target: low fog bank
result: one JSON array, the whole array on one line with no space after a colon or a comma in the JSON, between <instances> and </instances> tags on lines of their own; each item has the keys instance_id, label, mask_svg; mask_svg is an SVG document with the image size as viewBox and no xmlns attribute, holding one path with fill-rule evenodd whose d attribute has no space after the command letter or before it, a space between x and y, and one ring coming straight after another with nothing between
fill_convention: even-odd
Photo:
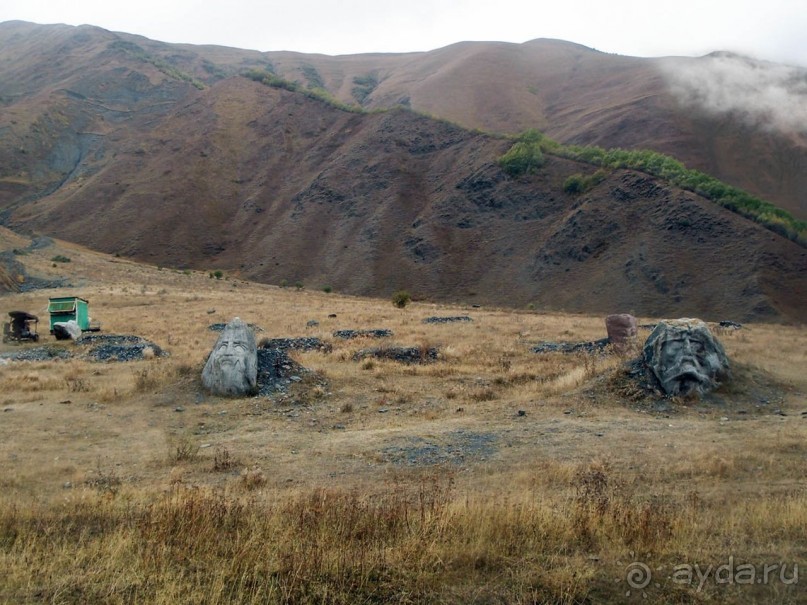
<instances>
[{"instance_id":1,"label":"low fog bank","mask_svg":"<svg viewBox=\"0 0 807 605\"><path fill-rule=\"evenodd\" d=\"M732 114L740 117L751 125L792 133L807 133L807 69L762 61L730 53L715 53L705 57L694 59L671 58L661 62L662 70L673 93L681 103L719 114Z\"/></svg>"}]
</instances>

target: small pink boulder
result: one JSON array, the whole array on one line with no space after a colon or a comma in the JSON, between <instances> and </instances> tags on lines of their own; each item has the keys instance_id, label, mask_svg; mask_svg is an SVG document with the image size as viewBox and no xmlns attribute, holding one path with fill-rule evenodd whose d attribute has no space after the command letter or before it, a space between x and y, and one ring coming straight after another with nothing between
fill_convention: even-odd
<instances>
[{"instance_id":1,"label":"small pink boulder","mask_svg":"<svg viewBox=\"0 0 807 605\"><path fill-rule=\"evenodd\" d=\"M622 348L635 340L638 332L637 321L635 317L629 314L613 314L606 317L605 321L608 337L611 343L617 348Z\"/></svg>"}]
</instances>

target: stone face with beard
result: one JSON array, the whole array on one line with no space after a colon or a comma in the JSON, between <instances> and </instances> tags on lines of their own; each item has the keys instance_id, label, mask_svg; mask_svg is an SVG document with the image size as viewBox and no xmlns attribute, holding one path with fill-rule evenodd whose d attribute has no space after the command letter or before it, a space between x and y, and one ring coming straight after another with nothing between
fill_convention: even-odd
<instances>
[{"instance_id":1,"label":"stone face with beard","mask_svg":"<svg viewBox=\"0 0 807 605\"><path fill-rule=\"evenodd\" d=\"M643 350L644 363L657 380L664 394L676 396L701 396L711 391L729 377L729 363L723 347L715 338L703 322L696 319L680 319L659 322L645 343Z\"/></svg>"},{"instance_id":2,"label":"stone face with beard","mask_svg":"<svg viewBox=\"0 0 807 605\"><path fill-rule=\"evenodd\" d=\"M253 332L246 323L236 317L227 324L213 348L204 367L202 374L203 385L214 394L229 396L240 396L252 394L257 390L257 348Z\"/></svg>"}]
</instances>

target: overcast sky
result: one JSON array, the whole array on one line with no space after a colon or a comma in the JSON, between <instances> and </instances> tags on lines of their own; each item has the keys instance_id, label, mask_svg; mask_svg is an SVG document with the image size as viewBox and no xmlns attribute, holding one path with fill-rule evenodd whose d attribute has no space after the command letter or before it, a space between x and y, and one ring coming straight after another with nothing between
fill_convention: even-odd
<instances>
[{"instance_id":1,"label":"overcast sky","mask_svg":"<svg viewBox=\"0 0 807 605\"><path fill-rule=\"evenodd\" d=\"M606 52L637 56L702 55L715 50L729 50L775 61L807 66L807 0L523 0L267 0L136 0L0 0L0 21L17 19L41 23L91 24L115 31L124 31L167 42L222 45L259 50L287 50L335 55L352 53L424 51L467 40L522 42L537 38L557 38L575 42Z\"/></svg>"}]
</instances>

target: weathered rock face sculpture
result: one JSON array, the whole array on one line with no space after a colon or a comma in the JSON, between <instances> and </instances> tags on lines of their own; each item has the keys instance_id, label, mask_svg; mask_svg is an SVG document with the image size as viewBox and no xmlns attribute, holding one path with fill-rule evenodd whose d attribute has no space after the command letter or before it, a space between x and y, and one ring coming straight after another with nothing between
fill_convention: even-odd
<instances>
[{"instance_id":1,"label":"weathered rock face sculpture","mask_svg":"<svg viewBox=\"0 0 807 605\"><path fill-rule=\"evenodd\" d=\"M723 347L715 338L703 322L696 319L680 319L659 322L643 346L643 360L650 372L654 375L666 395L701 396L716 388L720 383L729 377L729 363Z\"/></svg>"},{"instance_id":2,"label":"weathered rock face sculpture","mask_svg":"<svg viewBox=\"0 0 807 605\"><path fill-rule=\"evenodd\" d=\"M253 332L246 323L236 317L226 325L210 354L202 372L202 380L204 387L215 394L229 396L241 396L255 393L257 389L257 348Z\"/></svg>"}]
</instances>

